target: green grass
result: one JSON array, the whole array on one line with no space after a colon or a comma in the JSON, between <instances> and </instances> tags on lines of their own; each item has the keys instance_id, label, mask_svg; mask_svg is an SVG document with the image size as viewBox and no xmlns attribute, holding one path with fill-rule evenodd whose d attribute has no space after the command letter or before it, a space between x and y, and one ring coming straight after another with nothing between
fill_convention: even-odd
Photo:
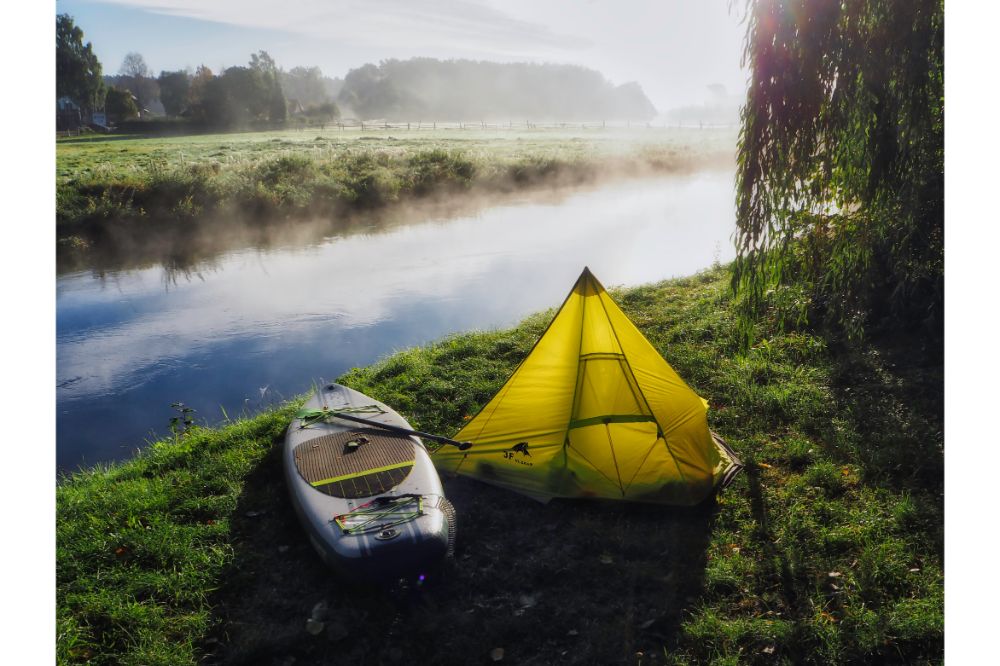
<instances>
[{"instance_id":1,"label":"green grass","mask_svg":"<svg viewBox=\"0 0 1000 666\"><path fill-rule=\"evenodd\" d=\"M58 487L58 654L62 663L280 663L294 656L298 663L490 663L490 650L502 647L509 663L940 663L943 659L943 459L941 366L922 362L911 346L883 347L874 342L833 354L825 340L803 331L780 333L772 322L761 323L758 346L739 355L724 268L689 278L614 292L617 301L678 372L711 403L710 424L743 456L748 468L718 500L692 509L581 501L537 502L462 478L444 480L459 513L457 558L422 586L411 583L380 589L359 588L331 577L297 526L282 483L278 445L293 406L216 430L197 429L177 442L162 442L137 460L65 478ZM494 393L533 344L552 312L531 317L513 330L463 333L350 372L340 380L394 406L417 428L451 434ZM331 608L324 633L312 637L303 627L314 605L322 600Z\"/></svg>"},{"instance_id":2,"label":"green grass","mask_svg":"<svg viewBox=\"0 0 1000 666\"><path fill-rule=\"evenodd\" d=\"M286 426L294 409L290 406L267 414L232 424L217 431L195 428L176 441L161 441L128 463L80 472L58 484L57 545L58 606L57 613L57 653L60 663L170 664L194 662L197 651L194 644L213 624L206 601L232 557L230 521L247 476Z\"/></svg>"},{"instance_id":3,"label":"green grass","mask_svg":"<svg viewBox=\"0 0 1000 666\"><path fill-rule=\"evenodd\" d=\"M80 244L87 232L114 222L125 222L136 228L194 219L204 221L224 213L263 218L385 205L409 197L477 188L505 191L533 183L580 182L617 172L682 170L714 162L732 163L735 141L734 131L663 129L621 130L562 130L342 131L326 130L237 133L154 138L112 136L57 140L56 180L59 235L65 245Z\"/></svg>"}]
</instances>

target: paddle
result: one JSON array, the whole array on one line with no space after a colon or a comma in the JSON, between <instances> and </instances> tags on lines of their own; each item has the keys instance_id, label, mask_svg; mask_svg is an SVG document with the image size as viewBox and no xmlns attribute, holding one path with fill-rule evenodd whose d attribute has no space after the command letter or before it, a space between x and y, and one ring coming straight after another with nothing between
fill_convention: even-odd
<instances>
[{"instance_id":1,"label":"paddle","mask_svg":"<svg viewBox=\"0 0 1000 666\"><path fill-rule=\"evenodd\" d=\"M457 447L461 451L467 450L473 446L472 442L461 442L445 437L410 429L378 422L337 411L322 409L323 418L333 417L372 426L392 432L407 435L413 435Z\"/></svg>"}]
</instances>

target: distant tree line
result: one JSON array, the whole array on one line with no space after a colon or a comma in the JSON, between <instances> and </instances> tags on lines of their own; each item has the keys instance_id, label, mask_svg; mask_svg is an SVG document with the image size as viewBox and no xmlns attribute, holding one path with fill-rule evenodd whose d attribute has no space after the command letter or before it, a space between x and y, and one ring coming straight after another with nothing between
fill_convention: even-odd
<instances>
[{"instance_id":1,"label":"distant tree line","mask_svg":"<svg viewBox=\"0 0 1000 666\"><path fill-rule=\"evenodd\" d=\"M212 126L239 126L259 121L278 123L285 121L287 114L286 101L282 92L276 64L264 50L252 55L248 66L229 67L218 75L214 75L207 67L201 65L190 80L185 81L185 72L164 72L160 77L166 82L173 82L175 98L171 105L175 115L186 113L193 121ZM187 91L186 97L181 98L180 92L186 87Z\"/></svg>"},{"instance_id":2,"label":"distant tree line","mask_svg":"<svg viewBox=\"0 0 1000 666\"><path fill-rule=\"evenodd\" d=\"M368 64L349 71L337 98L338 104L358 118L385 118L391 120L507 120L517 118L529 118L535 120L650 120L658 113L638 84L633 82L615 86L596 71L579 66L546 64L504 63L464 60L441 60L430 58L415 58L407 60L387 59L378 65Z\"/></svg>"},{"instance_id":3,"label":"distant tree line","mask_svg":"<svg viewBox=\"0 0 1000 666\"><path fill-rule=\"evenodd\" d=\"M341 109L358 119L459 121L464 120L625 120L648 121L658 113L636 82L615 86L596 71L579 66L417 58L406 60L392 59L350 70L343 80L324 76L319 67L295 67L285 72L265 50L252 55L247 65L228 67L217 74L203 64L195 70L162 71L155 77L140 53L127 53L116 75L105 75L90 43L83 43L83 33L70 15L57 15L57 98L71 100L86 117L103 110L110 124L158 115L201 126L216 128L282 124L297 126L329 122L341 116Z\"/></svg>"},{"instance_id":4,"label":"distant tree line","mask_svg":"<svg viewBox=\"0 0 1000 666\"><path fill-rule=\"evenodd\" d=\"M728 93L724 85L715 83L706 87L708 95L704 102L699 105L689 105L670 108L665 111L664 115L668 123L682 125L735 125L739 123L741 108L745 100L745 95Z\"/></svg>"},{"instance_id":5,"label":"distant tree line","mask_svg":"<svg viewBox=\"0 0 1000 666\"><path fill-rule=\"evenodd\" d=\"M159 113L191 124L216 128L229 128L260 124L282 124L291 119L303 123L328 122L340 115L334 100L342 82L324 76L318 67L297 67L287 72L279 68L267 51L252 54L248 65L229 67L216 74L203 65L194 70L162 71L155 77L141 54L133 52L126 55L117 75L106 76L91 43L83 41L84 34L70 15L57 15L57 98L70 100L89 119L95 111L104 111L108 121L118 123Z\"/></svg>"},{"instance_id":6,"label":"distant tree line","mask_svg":"<svg viewBox=\"0 0 1000 666\"><path fill-rule=\"evenodd\" d=\"M325 121L338 117L339 111L326 90L326 80L318 68L295 68L290 72L282 71L265 50L252 55L247 66L232 66L216 74L203 64L193 72L185 70L163 71L154 79L143 64L136 66L136 58L132 58L132 67L124 66L117 77L104 77L110 89L128 91L138 105L137 112L123 118L134 117L140 110L144 112L152 102L159 102L164 116L187 119L191 123L212 127L237 127L260 123L279 124L296 115L312 120ZM135 55L141 63L139 54L128 54L126 60ZM295 97L286 94L286 90L295 91Z\"/></svg>"}]
</instances>

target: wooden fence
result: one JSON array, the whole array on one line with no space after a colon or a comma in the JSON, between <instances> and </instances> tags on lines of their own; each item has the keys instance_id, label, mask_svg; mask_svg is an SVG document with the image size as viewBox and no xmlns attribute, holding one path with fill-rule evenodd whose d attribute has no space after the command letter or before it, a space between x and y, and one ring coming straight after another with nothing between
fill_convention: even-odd
<instances>
[{"instance_id":1,"label":"wooden fence","mask_svg":"<svg viewBox=\"0 0 1000 666\"><path fill-rule=\"evenodd\" d=\"M364 132L377 131L424 131L447 130L461 131L468 130L493 131L554 130L615 130L628 129L633 130L683 128L712 129L735 128L735 124L684 124L657 122L604 121L545 122L523 121L491 122L482 121L472 122L447 122L425 121L407 122L389 121L380 119L370 120L345 119L324 121L316 120L300 121L296 118L289 118L283 128L303 131L315 129ZM86 128L57 131L57 137L79 136ZM172 130L184 133L185 124L172 122L168 125ZM192 126L186 129L198 132L212 132L209 128ZM146 131L147 127L163 131L160 127L145 126L135 123L136 128ZM259 128L262 129L279 129L279 127Z\"/></svg>"},{"instance_id":2,"label":"wooden fence","mask_svg":"<svg viewBox=\"0 0 1000 666\"><path fill-rule=\"evenodd\" d=\"M425 121L407 122L389 121L380 119L370 120L342 119L337 121L315 122L298 126L299 129L316 128L336 128L342 131L388 131L480 130L485 131L550 129L584 130L623 129L654 129L677 128L720 129L736 127L731 124L716 124L702 123L698 125L624 121L554 122L513 121L503 122L447 122ZM294 124L289 120L289 127Z\"/></svg>"}]
</instances>

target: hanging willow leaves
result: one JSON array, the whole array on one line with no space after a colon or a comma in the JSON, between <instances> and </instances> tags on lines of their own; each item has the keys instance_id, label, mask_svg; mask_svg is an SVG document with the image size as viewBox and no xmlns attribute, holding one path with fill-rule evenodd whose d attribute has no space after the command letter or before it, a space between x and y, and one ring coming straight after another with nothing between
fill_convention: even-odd
<instances>
[{"instance_id":1,"label":"hanging willow leaves","mask_svg":"<svg viewBox=\"0 0 1000 666\"><path fill-rule=\"evenodd\" d=\"M873 326L894 328L919 326L939 337L943 321L943 79L943 2L923 0L748 0L748 30L743 62L752 71L739 142L737 185L737 256L732 284L743 305L743 333L749 337L755 319L769 312L783 323L831 323L854 336Z\"/></svg>"}]
</instances>

